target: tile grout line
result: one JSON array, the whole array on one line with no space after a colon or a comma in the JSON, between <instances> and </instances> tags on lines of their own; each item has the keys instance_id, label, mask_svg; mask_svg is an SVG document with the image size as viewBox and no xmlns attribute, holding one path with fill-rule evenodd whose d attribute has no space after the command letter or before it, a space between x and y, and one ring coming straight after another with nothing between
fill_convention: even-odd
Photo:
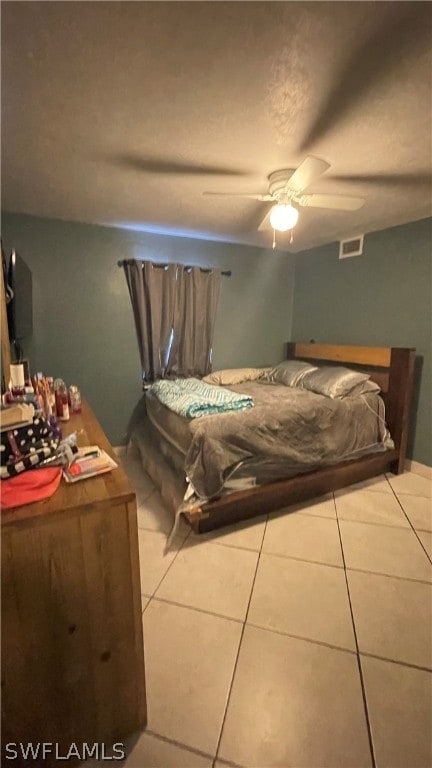
<instances>
[{"instance_id":1,"label":"tile grout line","mask_svg":"<svg viewBox=\"0 0 432 768\"><path fill-rule=\"evenodd\" d=\"M242 624L244 623L243 619L233 617L207 610L204 608L200 608L186 604L180 603L174 600L161 597L155 595L150 599L160 602L189 610L191 610L228 621L231 621L238 624Z\"/></svg>"},{"instance_id":2,"label":"tile grout line","mask_svg":"<svg viewBox=\"0 0 432 768\"><path fill-rule=\"evenodd\" d=\"M191 746L176 741L152 731L146 731L148 734L198 755L205 757L212 761L213 768L217 761L234 768L242 768L237 764L218 756L235 677L252 598L260 560L262 554L269 554L278 557L303 561L330 567L340 567L297 558L292 558L288 556L263 552L264 543L269 516L267 515L253 579L247 608L244 620L236 619L189 606L175 603L175 605L211 615L227 620L243 624L237 653L235 661L219 737L214 757ZM378 656L367 652L360 653L355 626L347 575L347 570L355 571L360 569L347 569L343 550L343 546L337 511L336 501L333 494L333 502L335 506L339 536L342 552L343 566L347 588L355 641L358 650L354 651L340 647L327 645L336 650L357 655L361 683L372 761L375 768L375 758L370 727L361 663L361 656L374 658L387 662L431 673L430 669L405 662ZM153 593L149 598L144 612L152 600L170 603L171 601L156 597L156 593L181 550L192 533L189 531L180 546L174 557ZM391 490L421 545L424 550L424 547L390 483ZM375 574L386 577L409 581L421 581L414 579L407 579L403 577L386 574ZM257 550L249 550L243 547L222 544L218 542L209 542L232 548L257 552ZM307 641L321 645L327 644L307 638L300 637L296 639ZM267 627L258 628L284 635L289 633L280 632ZM395 528L402 526L386 526ZM366 570L365 573L375 573ZM259 626L250 623L249 626ZM141 529L148 530L154 533L151 529ZM322 517L320 514L314 517Z\"/></svg>"},{"instance_id":3,"label":"tile grout line","mask_svg":"<svg viewBox=\"0 0 432 768\"><path fill-rule=\"evenodd\" d=\"M393 488L390 482L388 481L391 488L393 494L395 498L407 520L419 543L426 555L429 561L432 563L432 559L420 538L416 529L412 523L401 502L396 492ZM409 494L404 494L407 495Z\"/></svg>"},{"instance_id":4,"label":"tile grout line","mask_svg":"<svg viewBox=\"0 0 432 768\"><path fill-rule=\"evenodd\" d=\"M364 573L418 583L429 584L432 582L427 580L403 575L386 573L364 568L352 567L348 567L341 565L289 555L271 551L264 551L263 554L284 559L293 560L341 570L345 569L349 571ZM229 549L237 549L241 551L256 553L257 551L261 552L262 549L258 550L247 547L230 544L223 544L220 542L207 540L199 541L193 541L194 546L204 542L213 545L222 546ZM396 526L382 525L374 524L378 527L409 531L406 526ZM164 531L147 528L139 527L139 529L153 534L164 533ZM183 540L180 548L176 554L176 557L189 538L192 531L189 531ZM417 539L429 560L429 556L417 535ZM358 523L361 521L347 521L341 518L341 522ZM359 524L374 525L373 523L362 523ZM175 557L167 571L172 567ZM324 518L334 520L337 522L335 518ZM315 516L322 519L322 516ZM429 533L427 530L423 532ZM161 581L165 578L165 574ZM417 533L414 528L414 533ZM161 582L159 582L158 589Z\"/></svg>"},{"instance_id":5,"label":"tile grout line","mask_svg":"<svg viewBox=\"0 0 432 768\"><path fill-rule=\"evenodd\" d=\"M337 565L330 563L302 558L290 555L267 551L263 551L263 554L267 556L276 557L287 560L292 560L315 565L332 568L342 571L344 570L381 576L385 578L394 578L400 580L425 584L431 584L431 582L421 579L394 574L390 574L369 570L343 566L345 565Z\"/></svg>"},{"instance_id":6,"label":"tile grout line","mask_svg":"<svg viewBox=\"0 0 432 768\"><path fill-rule=\"evenodd\" d=\"M350 518L340 516L340 520L344 522L367 525L371 525L381 527L388 528L408 530L409 526L397 524L386 522L367 520L357 520ZM301 510L295 510L290 514L296 513L312 517L330 520L335 520L335 516L325 515L319 515L308 512ZM386 496L390 496L392 494L385 493Z\"/></svg>"},{"instance_id":7,"label":"tile grout line","mask_svg":"<svg viewBox=\"0 0 432 768\"><path fill-rule=\"evenodd\" d=\"M384 656L380 656L366 651L361 651L360 656L371 658L382 661L417 670L431 674L432 674L432 665L430 668L422 666L409 662L398 660L392 659Z\"/></svg>"},{"instance_id":8,"label":"tile grout line","mask_svg":"<svg viewBox=\"0 0 432 768\"><path fill-rule=\"evenodd\" d=\"M412 668L422 671L432 673L432 666L428 667L422 666L409 662L375 654L367 651L358 651L340 646L336 646L326 642L290 633L250 622L247 622L247 625L261 630L267 632L279 635L283 637L287 637L327 648L344 653L363 656L372 658L405 667Z\"/></svg>"},{"instance_id":9,"label":"tile grout line","mask_svg":"<svg viewBox=\"0 0 432 768\"><path fill-rule=\"evenodd\" d=\"M178 741L169 738L146 728L145 733L161 741L183 749L199 756L201 756L213 761L212 755ZM161 584L190 535L192 530L189 530L183 540L181 545L177 551L175 556L168 567L151 596L146 596L141 594L141 599L143 596L148 598L147 604L142 611L142 617L153 599L163 602L168 602L155 597L155 595ZM160 532L151 529L141 528L141 530L147 530L154 533ZM150 498L156 489L154 489L146 499Z\"/></svg>"},{"instance_id":10,"label":"tile grout line","mask_svg":"<svg viewBox=\"0 0 432 768\"><path fill-rule=\"evenodd\" d=\"M239 624L247 624L248 627L252 627L262 631L297 640L344 653L353 655L357 655L357 650L331 644L317 639L299 635L270 627L216 613L200 608L194 607L156 596L152 597L144 596L148 598L148 602L144 612L150 603L151 600L193 611ZM368 657L402 666L416 669L427 672L432 673L432 667L427 667L414 664L410 662L379 655L366 651L360 651L360 656Z\"/></svg>"},{"instance_id":11,"label":"tile grout line","mask_svg":"<svg viewBox=\"0 0 432 768\"><path fill-rule=\"evenodd\" d=\"M223 542L215 541L208 540L207 543L215 544L215 545L219 546L223 546L229 549L238 549L242 551L255 552L255 553L260 550L258 550L251 547L242 546L234 544L228 544Z\"/></svg>"},{"instance_id":12,"label":"tile grout line","mask_svg":"<svg viewBox=\"0 0 432 768\"><path fill-rule=\"evenodd\" d=\"M153 598L154 598L157 591L161 585L167 574L171 568L184 545L189 537L190 533L189 531L187 535L178 549L173 559L162 577L158 583L150 598L148 605L145 607L147 608ZM146 609L142 612L144 613Z\"/></svg>"},{"instance_id":13,"label":"tile grout line","mask_svg":"<svg viewBox=\"0 0 432 768\"><path fill-rule=\"evenodd\" d=\"M148 596L143 596L148 598L147 605L143 612L146 610L151 600L193 611L218 618L238 624L247 624L248 627L253 627L262 631L306 642L353 655L357 655L357 650L335 645L327 642L281 630L236 618L231 617L192 606L155 596L151 598ZM432 672L432 668L417 665L410 662L379 655L366 651L361 651L359 656L365 656L407 667L413 668L428 672Z\"/></svg>"},{"instance_id":14,"label":"tile grout line","mask_svg":"<svg viewBox=\"0 0 432 768\"><path fill-rule=\"evenodd\" d=\"M397 491L393 487L387 475L391 475L391 477L395 479L398 477L402 477L404 475L417 474L404 469L403 473L396 474L398 473L389 472L385 475L388 483L390 487L393 494L397 496ZM399 490L400 495L412 496L422 498L430 498L430 496L422 493L415 493L411 491L403 490ZM418 477L423 477L421 476L415 475Z\"/></svg>"},{"instance_id":15,"label":"tile grout line","mask_svg":"<svg viewBox=\"0 0 432 768\"><path fill-rule=\"evenodd\" d=\"M344 566L331 563L326 563L322 561L313 560L302 558L292 555L283 554L275 552L267 551L262 552L263 555L275 557L286 560L292 560L298 562L309 563L315 565L327 567L342 571Z\"/></svg>"},{"instance_id":16,"label":"tile grout line","mask_svg":"<svg viewBox=\"0 0 432 768\"><path fill-rule=\"evenodd\" d=\"M171 738L152 730L146 728L143 733L163 742L170 744L199 756L201 756L213 761L212 755L208 753L191 746L184 743Z\"/></svg>"},{"instance_id":17,"label":"tile grout line","mask_svg":"<svg viewBox=\"0 0 432 768\"><path fill-rule=\"evenodd\" d=\"M157 592L180 552L190 537L193 529L190 529L183 540L170 564L151 595L141 593L141 595L148 598L148 602L144 609L141 612L142 617L153 599L166 603L170 603L179 607L189 608L203 613L239 623L244 623L243 620L219 614L192 606L165 599L165 598L156 597ZM255 553L258 551L239 547L229 546L230 549L241 549L242 551L246 551ZM138 528L151 533L163 533L163 531L144 528ZM262 542L264 538L267 521L266 519ZM209 543L216 543L214 542L206 542Z\"/></svg>"},{"instance_id":18,"label":"tile grout line","mask_svg":"<svg viewBox=\"0 0 432 768\"><path fill-rule=\"evenodd\" d=\"M255 622L246 622L248 627L252 627L263 631L278 635L282 637L286 637L315 645L344 653L354 655L358 654L356 650L340 646L333 645L327 642L281 630L254 623Z\"/></svg>"},{"instance_id":19,"label":"tile grout line","mask_svg":"<svg viewBox=\"0 0 432 768\"><path fill-rule=\"evenodd\" d=\"M213 545L222 546L229 549L237 549L243 551L256 553L260 550L249 546L234 544L230 544L216 540L218 539L205 538L206 534L196 534L197 538L194 540L192 545L205 544Z\"/></svg>"},{"instance_id":20,"label":"tile grout line","mask_svg":"<svg viewBox=\"0 0 432 768\"><path fill-rule=\"evenodd\" d=\"M414 493L413 491L403 490L396 491L391 484L390 479L386 478L393 492L396 496L398 492L399 493L404 496L414 497L417 498L429 499L432 497L428 494L424 495L426 494L420 492ZM399 474L400 475L388 472L395 478L401 476L405 474L410 474L410 472L405 470L404 472ZM429 478L422 478L427 480ZM412 475L417 473L411 473Z\"/></svg>"},{"instance_id":21,"label":"tile grout line","mask_svg":"<svg viewBox=\"0 0 432 768\"><path fill-rule=\"evenodd\" d=\"M254 575L252 582L249 599L244 619L240 637L239 644L235 661L224 713L221 726L219 737L217 744L214 758L212 768L215 768L215 764L219 757L219 751L226 719L230 702L235 676L237 668L245 630L250 606L257 574L261 556L263 543L265 538L269 515L267 514L261 543Z\"/></svg>"},{"instance_id":22,"label":"tile grout line","mask_svg":"<svg viewBox=\"0 0 432 768\"><path fill-rule=\"evenodd\" d=\"M350 572L362 573L367 574L379 576L385 578L395 579L400 581L404 581L412 583L416 583L430 585L432 584L432 579L428 581L421 579L406 576L402 576L397 574L391 574L375 571L358 568L349 567L345 569Z\"/></svg>"},{"instance_id":23,"label":"tile grout line","mask_svg":"<svg viewBox=\"0 0 432 768\"><path fill-rule=\"evenodd\" d=\"M219 765L224 766L228 768L246 768L246 766L242 766L239 764L232 761L227 760L223 758L218 758L217 760ZM214 768L215 763L213 763L213 768Z\"/></svg>"},{"instance_id":24,"label":"tile grout line","mask_svg":"<svg viewBox=\"0 0 432 768\"><path fill-rule=\"evenodd\" d=\"M206 538L206 534L195 534L196 538L192 539L190 535L194 533L193 529L189 528L186 532L182 546L187 539L191 538L191 544L201 544L205 543L213 545L223 546L230 549L238 549L243 551L258 552L259 550L251 546L247 546L235 544L231 544L215 539L210 539ZM147 526L138 524L138 529L146 532L157 534L162 533L168 537L169 533L160 528L151 528ZM179 531L176 535L177 540L184 535Z\"/></svg>"},{"instance_id":25,"label":"tile grout line","mask_svg":"<svg viewBox=\"0 0 432 768\"><path fill-rule=\"evenodd\" d=\"M365 717L372 763L372 768L376 768L376 762L373 743L371 725L369 715L364 681L357 635L351 598L344 553L342 537L340 529L335 496L333 492L333 498L336 514L336 518L342 555L347 592L351 616L354 637L356 648L356 655L362 693Z\"/></svg>"},{"instance_id":26,"label":"tile grout line","mask_svg":"<svg viewBox=\"0 0 432 768\"><path fill-rule=\"evenodd\" d=\"M243 625L241 634L235 663L227 700L224 716L215 756L206 753L184 744L168 738L148 729L144 732L161 740L187 750L198 755L203 756L212 760L212 768L213 768L217 757L217 753L228 706L229 698L233 681L243 635L245 624L242 620L234 619L205 611L204 610L178 604L156 597L156 593L186 542L191 534L192 528L187 534L172 561L150 597L142 613L142 618L150 603L154 600L159 602L170 603L182 608L194 610L226 620L234 621ZM252 594L257 568L256 569L251 590L250 601ZM266 521L263 537L264 537L267 521ZM256 563L258 568L259 556Z\"/></svg>"},{"instance_id":27,"label":"tile grout line","mask_svg":"<svg viewBox=\"0 0 432 768\"><path fill-rule=\"evenodd\" d=\"M427 580L403 575L386 573L364 568L345 566L327 562L302 558L292 555L283 554L278 552L267 551L263 551L264 555L287 560L292 560L335 569L340 570L344 570L380 576L386 578L391 578L411 582L425 584L431 584L431 580ZM235 545L223 545L216 542L206 540L205 542L195 541L194 546L202 543L206 543L219 546L223 546L229 549L236 549L247 552L256 553L262 551ZM189 538L192 532L188 532L181 544L180 548L176 554L176 557ZM408 528L400 526L378 526L401 530L409 531ZM139 528L153 534L163 533L163 531L144 528ZM418 540L424 551L423 543L418 539ZM166 572L167 573L175 559L175 557ZM151 599L154 595L145 595ZM161 585L160 581L156 589ZM341 519L342 523L347 521ZM426 551L426 556L430 559ZM165 573L161 580L165 578ZM329 520L334 518L325 518ZM369 523L364 524L369 525Z\"/></svg>"},{"instance_id":28,"label":"tile grout line","mask_svg":"<svg viewBox=\"0 0 432 768\"><path fill-rule=\"evenodd\" d=\"M243 623L243 628L241 634L238 651L233 673L223 720L220 736L214 760L218 760L217 756L219 749L224 725L226 717L237 665L240 651L242 644L244 632L246 625L258 569L261 555L263 552L263 548L269 516L267 515L257 561L254 578L252 584L246 615L244 621L230 617L217 614L200 609L195 609L202 612L217 616L224 619L234 621L238 623ZM347 586L356 645L358 650L354 652L358 656L359 668L361 671L360 660L360 655L355 628L347 577L347 570L360 570L358 569L347 569L343 552L343 547L339 522L339 518L337 514L337 508L336 501L333 494L333 502L335 506L336 514L336 518L341 546L342 550L343 564ZM189 531L182 542L172 561L151 596L149 596L149 600L143 612L146 610L152 599L158 600L156 593L176 559L180 551L184 548L186 541L190 538L191 532ZM404 515L408 521L409 526L414 532L423 549L423 545L418 536L417 533L394 490L388 480L387 481L391 490L390 492L396 499ZM373 654L364 653L362 655L380 659L394 663L429 671L428 669L414 665L383 657L376 656ZM384 577L393 578L410 581L419 581L422 583L429 583L416 579L407 579L401 576L386 574L376 574ZM237 547L230 545L226 545L221 542L213 541L209 542L211 543L236 549L248 549L241 547ZM345 651L353 653L351 650L329 645L337 650ZM264 553L284 558L287 556L274 553ZM327 563L315 563L322 566L335 567ZM291 558L288 556L288 559L297 559L306 562L315 562L298 558ZM173 603L180 607L184 607L194 609L192 606L182 606L181 604ZM298 638L302 640L316 641L309 638ZM363 690L363 684L362 674L360 670L360 676ZM363 692L366 712L367 708L364 691ZM162 602L172 602L172 601L161 599ZM315 517L323 517L320 515L311 515ZM366 573L375 573L370 571L363 571ZM396 528L401 526L386 526ZM321 644L318 640L316 644ZM156 532L149 529L152 533ZM367 714L367 723L368 721L368 712ZM269 629L264 627L261 629ZM257 551L255 550L247 550L250 551Z\"/></svg>"},{"instance_id":29,"label":"tile grout line","mask_svg":"<svg viewBox=\"0 0 432 768\"><path fill-rule=\"evenodd\" d=\"M432 554L429 554L429 553L425 546L418 535L418 533L416 530L416 534L419 541L426 555L426 556L432 565ZM420 531L423 533L429 533L429 535L432 535L432 533L430 532L424 531Z\"/></svg>"},{"instance_id":30,"label":"tile grout line","mask_svg":"<svg viewBox=\"0 0 432 768\"><path fill-rule=\"evenodd\" d=\"M345 517L341 515L339 519L345 523L347 522L362 525L371 525L380 528L389 528L399 530L403 530L408 531L410 526L404 525L398 525L390 523L384 522L380 522L368 520L356 520ZM387 497L391 494L386 494Z\"/></svg>"}]
</instances>

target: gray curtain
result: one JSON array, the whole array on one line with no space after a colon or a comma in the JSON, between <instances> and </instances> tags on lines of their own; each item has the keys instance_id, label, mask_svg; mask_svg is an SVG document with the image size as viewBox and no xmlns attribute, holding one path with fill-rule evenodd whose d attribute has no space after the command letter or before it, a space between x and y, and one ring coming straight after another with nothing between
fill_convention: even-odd
<instances>
[{"instance_id":1,"label":"gray curtain","mask_svg":"<svg viewBox=\"0 0 432 768\"><path fill-rule=\"evenodd\" d=\"M173 264L157 266L145 261L125 261L123 265L132 305L138 342L144 382L149 382L164 377L172 340L176 300L177 274L177 265Z\"/></svg>"},{"instance_id":2,"label":"gray curtain","mask_svg":"<svg viewBox=\"0 0 432 768\"><path fill-rule=\"evenodd\" d=\"M211 371L211 358L216 312L219 297L221 280L221 274L220 270L205 271L198 267L184 269L180 265L177 274L177 299L175 303L174 332L173 343L167 366L167 373L173 375L182 375L186 376L205 375Z\"/></svg>"}]
</instances>

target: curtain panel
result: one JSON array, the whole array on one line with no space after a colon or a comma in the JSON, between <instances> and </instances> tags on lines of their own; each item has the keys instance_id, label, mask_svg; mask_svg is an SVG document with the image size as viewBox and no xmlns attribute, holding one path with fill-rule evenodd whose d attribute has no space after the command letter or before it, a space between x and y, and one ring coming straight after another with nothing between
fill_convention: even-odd
<instances>
[{"instance_id":1,"label":"curtain panel","mask_svg":"<svg viewBox=\"0 0 432 768\"><path fill-rule=\"evenodd\" d=\"M199 267L186 268L178 264L159 265L148 262L131 260L123 262L124 269L133 311L144 382L151 382L169 376L203 376L211 371L211 356L217 306L220 292L221 270L204 270Z\"/></svg>"},{"instance_id":2,"label":"curtain panel","mask_svg":"<svg viewBox=\"0 0 432 768\"><path fill-rule=\"evenodd\" d=\"M154 266L151 262L137 261L128 261L123 264L133 310L134 317L144 382L150 382L164 377L171 344L175 310L176 294L177 265L171 264L161 267Z\"/></svg>"},{"instance_id":3,"label":"curtain panel","mask_svg":"<svg viewBox=\"0 0 432 768\"><path fill-rule=\"evenodd\" d=\"M216 312L220 292L221 276L220 270L204 271L199 267L194 267L189 269L179 268L177 275L177 299L175 309L173 344L167 367L167 374L186 376L203 376L211 371L211 358Z\"/></svg>"}]
</instances>

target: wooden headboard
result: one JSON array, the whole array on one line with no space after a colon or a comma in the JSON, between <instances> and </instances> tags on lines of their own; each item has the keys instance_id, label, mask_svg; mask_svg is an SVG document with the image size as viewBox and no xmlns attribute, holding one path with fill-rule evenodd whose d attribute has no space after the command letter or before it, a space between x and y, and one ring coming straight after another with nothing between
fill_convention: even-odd
<instances>
[{"instance_id":1,"label":"wooden headboard","mask_svg":"<svg viewBox=\"0 0 432 768\"><path fill-rule=\"evenodd\" d=\"M318 363L338 363L362 368L370 374L371 380L376 382L380 386L386 407L386 420L392 437L399 452L399 460L400 472L404 467L409 424L409 415L412 396L415 356L415 348L348 346L316 343L289 342L287 346L287 358L312 360Z\"/></svg>"}]
</instances>

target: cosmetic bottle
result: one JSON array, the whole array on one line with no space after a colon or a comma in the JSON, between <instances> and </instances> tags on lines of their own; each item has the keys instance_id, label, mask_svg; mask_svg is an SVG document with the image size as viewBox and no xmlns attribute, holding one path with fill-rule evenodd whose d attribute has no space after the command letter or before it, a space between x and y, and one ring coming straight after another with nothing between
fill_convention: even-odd
<instances>
[{"instance_id":1,"label":"cosmetic bottle","mask_svg":"<svg viewBox=\"0 0 432 768\"><path fill-rule=\"evenodd\" d=\"M60 387L55 388L55 410L57 418L57 419L61 419L63 412L62 396Z\"/></svg>"},{"instance_id":2,"label":"cosmetic bottle","mask_svg":"<svg viewBox=\"0 0 432 768\"><path fill-rule=\"evenodd\" d=\"M71 409L72 414L81 413L81 406L82 404L81 399L81 395L80 391L77 386L71 385L69 388L69 393Z\"/></svg>"},{"instance_id":3,"label":"cosmetic bottle","mask_svg":"<svg viewBox=\"0 0 432 768\"><path fill-rule=\"evenodd\" d=\"M68 393L65 385L61 392L62 410L62 415L59 417L61 421L68 421L70 417L69 405L68 400Z\"/></svg>"},{"instance_id":4,"label":"cosmetic bottle","mask_svg":"<svg viewBox=\"0 0 432 768\"><path fill-rule=\"evenodd\" d=\"M54 383L55 396L56 412L57 418L61 421L68 421L70 417L68 399L68 392L65 384L62 379L56 379Z\"/></svg>"}]
</instances>

